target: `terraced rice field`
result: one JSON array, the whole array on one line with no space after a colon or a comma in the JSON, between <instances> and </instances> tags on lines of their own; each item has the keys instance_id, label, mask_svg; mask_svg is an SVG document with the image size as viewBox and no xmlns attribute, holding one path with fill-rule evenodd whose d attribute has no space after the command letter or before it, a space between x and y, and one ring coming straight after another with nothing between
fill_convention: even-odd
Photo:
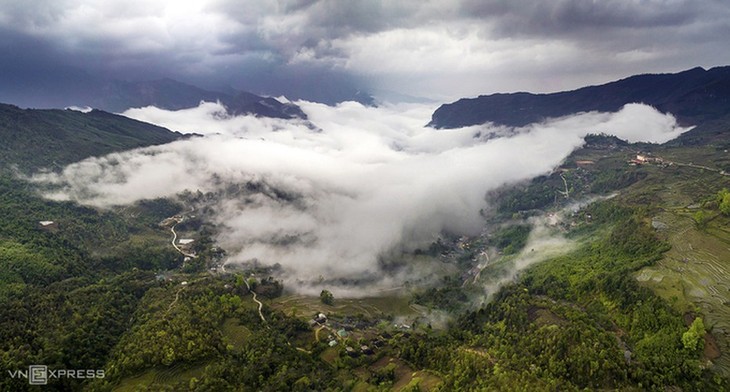
<instances>
[{"instance_id":1,"label":"terraced rice field","mask_svg":"<svg viewBox=\"0 0 730 392\"><path fill-rule=\"evenodd\" d=\"M185 367L182 363L168 368L159 368L146 371L136 376L125 378L112 390L116 392L135 391L140 390L140 386L144 385L151 390L161 390L179 382L187 382L194 377L199 378L203 375L205 369L204 365L192 367Z\"/></svg>"},{"instance_id":2,"label":"terraced rice field","mask_svg":"<svg viewBox=\"0 0 730 392\"><path fill-rule=\"evenodd\" d=\"M714 361L718 371L726 375L730 375L730 234L727 228L727 218L719 216L713 219L705 230L699 230L691 218L692 209L672 209L658 215L655 219L667 226L659 230L673 246L655 266L645 268L637 273L637 279L671 302L679 310L685 312L696 311L702 315L707 327L717 339L722 355Z\"/></svg>"},{"instance_id":3,"label":"terraced rice field","mask_svg":"<svg viewBox=\"0 0 730 392\"><path fill-rule=\"evenodd\" d=\"M288 295L271 301L267 304L289 315L295 315L307 318L319 312L340 314L341 315L351 315L362 314L367 317L371 318L375 318L388 315L408 317L417 316L422 313L409 303L408 297L393 295L379 297L335 299L334 305L326 305L321 302L319 297L315 297L299 295Z\"/></svg>"}]
</instances>

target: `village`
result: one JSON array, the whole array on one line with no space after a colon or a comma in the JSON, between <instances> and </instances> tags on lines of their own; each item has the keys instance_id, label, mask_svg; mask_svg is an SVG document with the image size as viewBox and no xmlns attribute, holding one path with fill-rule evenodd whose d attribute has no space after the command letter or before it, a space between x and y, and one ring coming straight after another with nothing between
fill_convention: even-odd
<instances>
[{"instance_id":1,"label":"village","mask_svg":"<svg viewBox=\"0 0 730 392\"><path fill-rule=\"evenodd\" d=\"M660 157L652 156L651 153L643 153L639 152L633 158L628 161L629 165L634 166L653 164L659 167L664 168L675 166L680 166L712 171L724 176L730 176L725 170L713 168L703 165L696 164L692 162L684 163L666 160ZM726 149L724 153L728 153Z\"/></svg>"}]
</instances>

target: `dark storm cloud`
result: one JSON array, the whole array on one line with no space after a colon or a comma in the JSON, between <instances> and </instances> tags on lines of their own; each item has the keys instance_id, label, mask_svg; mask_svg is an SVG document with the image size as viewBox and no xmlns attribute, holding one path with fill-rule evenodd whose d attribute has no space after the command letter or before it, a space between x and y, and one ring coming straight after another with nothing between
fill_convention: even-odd
<instances>
[{"instance_id":1,"label":"dark storm cloud","mask_svg":"<svg viewBox=\"0 0 730 392\"><path fill-rule=\"evenodd\" d=\"M636 51L653 54L657 58L667 56L674 64L684 50L685 55L691 54L695 61L707 61L704 65L722 64L727 61L727 56L720 59L712 53L722 44L723 37L730 33L730 9L726 2L714 0L699 1L673 0L630 1L622 0L588 1L582 0L557 0L540 2L516 1L495 1L491 2L467 1L463 3L459 13L465 17L472 16L493 22L489 33L496 37L518 37L557 40L574 43L598 56L610 59L610 55ZM668 59L663 58L646 65L646 69L662 65L658 62ZM685 67L683 62L675 69Z\"/></svg>"},{"instance_id":2,"label":"dark storm cloud","mask_svg":"<svg viewBox=\"0 0 730 392\"><path fill-rule=\"evenodd\" d=\"M213 0L209 2L120 0L101 1L63 0L30 3L0 0L0 44L4 69L20 70L15 77L31 77L32 71L72 67L98 75L137 80L168 76L210 87L228 85L270 94L286 94L296 98L323 99L347 96L359 88L396 90L407 94L446 99L498 91L552 91L603 82L636 73L677 71L699 65L707 67L730 63L725 37L730 36L730 6L719 0L663 0L447 1L362 1L346 2L331 0Z\"/></svg>"},{"instance_id":3,"label":"dark storm cloud","mask_svg":"<svg viewBox=\"0 0 730 392\"><path fill-rule=\"evenodd\" d=\"M690 22L698 16L697 2L681 1L636 1L614 0L597 1L575 0L562 0L535 2L531 1L471 1L462 3L460 14L466 17L473 16L490 19L497 18L500 30L507 34L563 34L578 31L622 28L626 27L647 28L659 26L676 26Z\"/></svg>"}]
</instances>

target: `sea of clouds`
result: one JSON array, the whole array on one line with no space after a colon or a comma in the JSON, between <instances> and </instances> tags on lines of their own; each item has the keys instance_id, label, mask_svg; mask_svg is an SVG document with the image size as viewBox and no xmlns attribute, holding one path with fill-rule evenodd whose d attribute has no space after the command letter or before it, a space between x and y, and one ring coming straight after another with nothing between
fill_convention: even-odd
<instances>
[{"instance_id":1,"label":"sea of clouds","mask_svg":"<svg viewBox=\"0 0 730 392\"><path fill-rule=\"evenodd\" d=\"M68 166L62 172L37 174L32 180L55 187L44 196L57 200L70 200L101 208L132 203L138 200L173 196L185 190L214 192L229 184L254 183L288 197L272 197L269 191L219 199L210 218L221 229L216 241L229 252L228 263L240 263L255 259L264 264L278 263L299 280L382 276L382 258L426 246L444 232L460 235L479 234L485 222L478 212L489 205L485 197L489 190L551 172L573 150L582 145L585 134L605 132L630 141L667 142L688 129L679 126L674 118L645 105L629 104L616 113L582 113L516 129L486 125L450 130L437 130L425 127L435 106L419 104L406 104L366 107L350 101L334 106L298 101L310 120L287 120L229 115L219 103L201 103L199 107L171 112L153 107L130 109L123 115L178 131L203 135L167 144L91 158ZM382 281L397 285L391 277Z\"/></svg>"}]
</instances>

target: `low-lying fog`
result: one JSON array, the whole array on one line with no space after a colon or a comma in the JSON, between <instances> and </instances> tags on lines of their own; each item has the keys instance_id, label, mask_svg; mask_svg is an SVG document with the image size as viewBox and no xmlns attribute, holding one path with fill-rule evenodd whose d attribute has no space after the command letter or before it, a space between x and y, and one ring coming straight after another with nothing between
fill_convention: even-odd
<instances>
[{"instance_id":1,"label":"low-lying fog","mask_svg":"<svg viewBox=\"0 0 730 392\"><path fill-rule=\"evenodd\" d=\"M478 211L486 206L485 193L504 184L525 180L551 171L574 149L582 144L585 134L604 132L632 141L666 142L688 129L679 127L674 118L643 105L632 104L615 113L584 113L515 129L481 126L452 130L436 130L424 127L435 107L424 105L398 105L373 108L350 102L333 107L307 102L298 102L314 125L299 121L227 115L223 107L215 103L201 103L200 107L173 112L150 107L125 111L126 116L186 133L194 132L206 136L89 159L68 166L59 174L38 174L33 180L58 186L46 197L101 207L132 203L141 199L172 196L184 190L211 192L231 183L255 182L287 194L282 199L265 192L247 196L245 200L232 197L219 201L212 219L224 228L216 240L230 253L229 264L255 259L262 263L280 263L291 276L306 280L345 277L383 278L381 285L398 284L394 279L383 276L378 260L387 255L426 246L444 231L467 235L480 233L483 222Z\"/></svg>"}]
</instances>

